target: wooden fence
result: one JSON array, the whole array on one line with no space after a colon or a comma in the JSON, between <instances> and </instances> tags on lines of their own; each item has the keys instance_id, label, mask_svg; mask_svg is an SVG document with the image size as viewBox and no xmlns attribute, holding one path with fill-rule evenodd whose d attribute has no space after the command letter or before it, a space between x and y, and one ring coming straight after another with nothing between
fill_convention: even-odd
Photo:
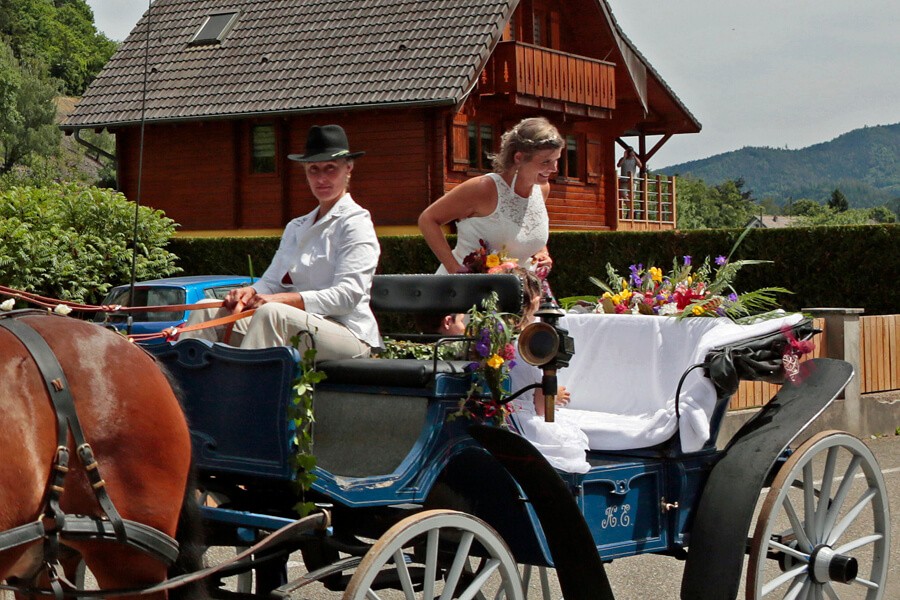
<instances>
[{"instance_id":1,"label":"wooden fence","mask_svg":"<svg viewBox=\"0 0 900 600\"><path fill-rule=\"evenodd\" d=\"M900 388L900 315L860 316L860 368L856 376L860 378L860 390L862 394L896 390ZM736 410L761 406L768 402L777 392L780 386L762 382L753 382L743 381L730 404L731 410ZM827 330L824 319L814 319L814 325L824 331L814 338L816 342L815 351L805 359L825 356Z\"/></svg>"},{"instance_id":2,"label":"wooden fence","mask_svg":"<svg viewBox=\"0 0 900 600\"><path fill-rule=\"evenodd\" d=\"M900 315L884 315L880 316L860 316L860 375L861 393L872 393L900 389L900 319Z\"/></svg>"}]
</instances>

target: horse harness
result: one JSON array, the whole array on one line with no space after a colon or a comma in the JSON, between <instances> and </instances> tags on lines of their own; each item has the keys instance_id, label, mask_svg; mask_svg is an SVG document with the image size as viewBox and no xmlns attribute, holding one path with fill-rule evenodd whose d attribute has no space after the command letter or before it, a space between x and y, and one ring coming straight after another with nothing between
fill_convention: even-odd
<instances>
[{"instance_id":1,"label":"horse harness","mask_svg":"<svg viewBox=\"0 0 900 600\"><path fill-rule=\"evenodd\" d=\"M60 541L70 539L115 541L137 549L168 565L173 563L178 554L178 543L169 536L149 526L122 518L109 497L96 460L82 430L68 383L58 359L42 336L30 326L16 317L28 315L43 315L52 318L62 318L40 311L27 309L0 314L0 326L14 335L30 353L42 376L51 399L57 420L57 448L46 492L42 515L38 520L0 533L0 552L36 541L44 539L44 563L48 571L55 597L61 598L63 594L56 571L58 563ZM70 452L67 441L70 431L74 440L74 446L105 518L82 515L67 515L61 509L59 503L64 490L65 478L69 470Z\"/></svg>"}]
</instances>

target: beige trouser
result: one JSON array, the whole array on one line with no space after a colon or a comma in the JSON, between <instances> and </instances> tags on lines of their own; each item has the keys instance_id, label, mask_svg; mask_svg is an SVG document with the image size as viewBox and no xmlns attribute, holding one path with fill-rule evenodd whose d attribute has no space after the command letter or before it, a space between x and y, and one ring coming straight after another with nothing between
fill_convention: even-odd
<instances>
[{"instance_id":1,"label":"beige trouser","mask_svg":"<svg viewBox=\"0 0 900 600\"><path fill-rule=\"evenodd\" d=\"M301 353L311 346L310 340L314 338L317 361L344 358L368 357L371 349L342 324L282 303L268 303L257 309L253 316L236 321L229 343L244 348L261 348L292 345L291 337L300 336L298 348ZM226 326L189 331L180 335L179 339L192 338L206 339L213 342L222 341ZM213 309L198 309L191 312L187 325L192 325L229 315L229 311L223 308Z\"/></svg>"}]
</instances>

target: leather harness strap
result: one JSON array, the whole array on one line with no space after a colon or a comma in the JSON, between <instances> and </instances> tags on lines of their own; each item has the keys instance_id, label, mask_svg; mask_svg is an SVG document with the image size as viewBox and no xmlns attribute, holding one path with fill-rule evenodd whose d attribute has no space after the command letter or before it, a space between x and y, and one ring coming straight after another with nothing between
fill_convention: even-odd
<instances>
[{"instance_id":1,"label":"leather harness strap","mask_svg":"<svg viewBox=\"0 0 900 600\"><path fill-rule=\"evenodd\" d=\"M81 427L67 380L60 364L52 350L40 334L31 327L14 317L26 315L40 315L59 318L40 311L27 310L13 312L0 316L0 326L12 333L30 353L41 374L51 399L57 419L57 450L47 490L43 514L44 519L0 533L0 551L45 538L45 561L51 564L57 562L59 538L77 538L110 539L137 548L171 565L178 553L178 544L170 536L139 523L122 519L109 496L97 462ZM106 520L83 516L65 515L59 505L69 467L68 435L71 431L77 453L102 511L106 516ZM52 527L48 530L46 520L52 521Z\"/></svg>"}]
</instances>

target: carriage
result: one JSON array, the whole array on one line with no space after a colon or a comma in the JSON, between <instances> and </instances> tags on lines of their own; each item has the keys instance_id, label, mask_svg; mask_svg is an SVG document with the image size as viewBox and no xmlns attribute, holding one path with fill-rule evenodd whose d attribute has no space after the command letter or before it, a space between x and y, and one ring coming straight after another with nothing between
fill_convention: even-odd
<instances>
[{"instance_id":1,"label":"carriage","mask_svg":"<svg viewBox=\"0 0 900 600\"><path fill-rule=\"evenodd\" d=\"M797 444L802 432L838 395L853 375L849 363L821 358L802 362L797 373L785 374L783 359L787 347L816 333L809 321L796 316L752 328L714 325L715 320L591 315L561 317L549 311L539 335L528 336L535 362L552 372L568 362L571 336L575 341L568 382L585 400L573 408L594 416L584 471L563 472L519 432L452 418L473 377L465 361L374 358L330 361L317 365L327 378L315 388L313 432L317 479L307 497L323 510L298 520L292 442L294 425L288 414L301 357L290 347L244 350L194 339L147 347L180 385L190 431L209 545L239 548L236 559L208 573L215 597L302 597L311 586L321 586L347 598L524 598L521 566L555 569L565 599L612 599L615 592L604 571L605 562L650 552L685 561L682 598L735 598L744 579L747 598L881 598L885 592L891 524L884 481L873 454L854 436L829 430ZM371 303L379 318L388 313L463 312L495 292L501 309L515 311L522 305L516 276L379 276L375 278ZM729 401L742 378L782 382L781 391L725 443L717 443ZM649 319L655 346L640 354L664 377L644 374L626 390L628 348L617 347L617 340L643 338ZM301 553L306 572L298 578L287 578L285 564L292 553ZM666 366L652 362L653 351L674 358ZM599 397L613 398L612 406L591 405ZM652 407L645 396L654 392L663 399ZM620 441L606 442L615 431L626 432ZM221 582L234 575L237 583L227 587Z\"/></svg>"}]
</instances>

